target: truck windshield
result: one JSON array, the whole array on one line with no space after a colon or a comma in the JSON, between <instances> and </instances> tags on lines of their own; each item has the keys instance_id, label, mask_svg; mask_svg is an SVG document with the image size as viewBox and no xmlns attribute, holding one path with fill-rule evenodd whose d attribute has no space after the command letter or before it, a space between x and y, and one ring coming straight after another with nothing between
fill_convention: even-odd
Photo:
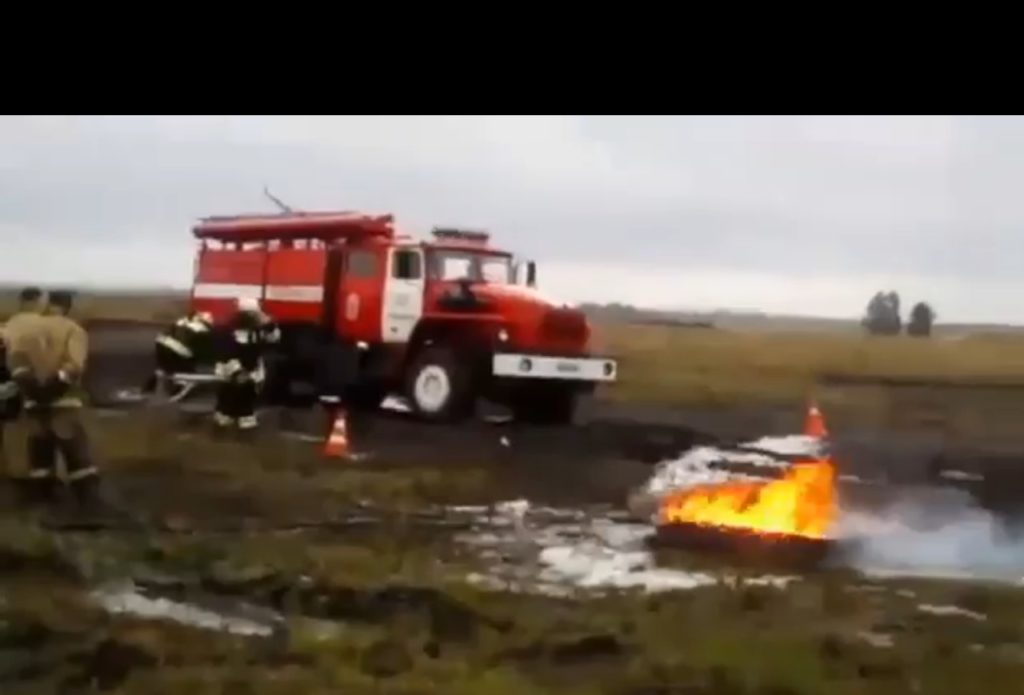
<instances>
[{"instance_id":1,"label":"truck windshield","mask_svg":"<svg viewBox=\"0 0 1024 695\"><path fill-rule=\"evenodd\" d=\"M431 268L432 279L449 280L467 279L477 282L484 282L494 284L508 284L513 281L511 259L506 256L459 250L435 250L432 255Z\"/></svg>"}]
</instances>

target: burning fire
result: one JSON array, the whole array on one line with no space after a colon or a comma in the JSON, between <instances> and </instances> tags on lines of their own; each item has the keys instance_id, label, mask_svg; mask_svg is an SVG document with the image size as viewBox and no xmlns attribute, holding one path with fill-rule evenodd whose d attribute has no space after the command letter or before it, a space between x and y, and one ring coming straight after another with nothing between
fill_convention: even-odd
<instances>
[{"instance_id":1,"label":"burning fire","mask_svg":"<svg viewBox=\"0 0 1024 695\"><path fill-rule=\"evenodd\" d=\"M730 483L699 486L672 495L663 502L661 510L662 523L694 523L704 525L741 528L758 532L797 535L815 538L824 538L836 515L835 470L829 458L815 461L795 464L780 480Z\"/></svg>"}]
</instances>

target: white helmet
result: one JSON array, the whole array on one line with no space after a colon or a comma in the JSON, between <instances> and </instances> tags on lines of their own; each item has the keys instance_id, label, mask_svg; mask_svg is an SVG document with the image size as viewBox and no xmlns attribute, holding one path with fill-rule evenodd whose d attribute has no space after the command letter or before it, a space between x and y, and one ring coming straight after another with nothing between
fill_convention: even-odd
<instances>
[{"instance_id":1,"label":"white helmet","mask_svg":"<svg viewBox=\"0 0 1024 695\"><path fill-rule=\"evenodd\" d=\"M237 307L240 312L259 312L261 309L259 300L252 297L242 297L237 300Z\"/></svg>"}]
</instances>

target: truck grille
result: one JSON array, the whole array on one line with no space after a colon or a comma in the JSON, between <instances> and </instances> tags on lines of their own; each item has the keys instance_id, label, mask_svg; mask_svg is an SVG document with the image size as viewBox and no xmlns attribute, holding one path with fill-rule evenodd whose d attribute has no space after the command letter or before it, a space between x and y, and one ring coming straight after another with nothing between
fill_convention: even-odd
<instances>
[{"instance_id":1,"label":"truck grille","mask_svg":"<svg viewBox=\"0 0 1024 695\"><path fill-rule=\"evenodd\" d=\"M587 338L587 324L585 316L581 312L571 309L553 309L546 312L542 320L540 329L541 335L544 339L562 342L583 343Z\"/></svg>"}]
</instances>

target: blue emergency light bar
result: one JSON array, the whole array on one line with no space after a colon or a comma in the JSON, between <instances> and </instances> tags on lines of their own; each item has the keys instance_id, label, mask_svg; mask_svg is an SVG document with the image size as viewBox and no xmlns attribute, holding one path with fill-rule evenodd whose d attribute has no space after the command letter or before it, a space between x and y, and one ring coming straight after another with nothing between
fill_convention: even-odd
<instances>
[{"instance_id":1,"label":"blue emergency light bar","mask_svg":"<svg viewBox=\"0 0 1024 695\"><path fill-rule=\"evenodd\" d=\"M452 241L477 244L486 244L489 239L489 233L481 230L473 230L454 228L435 227L432 231L433 236L439 241Z\"/></svg>"}]
</instances>

